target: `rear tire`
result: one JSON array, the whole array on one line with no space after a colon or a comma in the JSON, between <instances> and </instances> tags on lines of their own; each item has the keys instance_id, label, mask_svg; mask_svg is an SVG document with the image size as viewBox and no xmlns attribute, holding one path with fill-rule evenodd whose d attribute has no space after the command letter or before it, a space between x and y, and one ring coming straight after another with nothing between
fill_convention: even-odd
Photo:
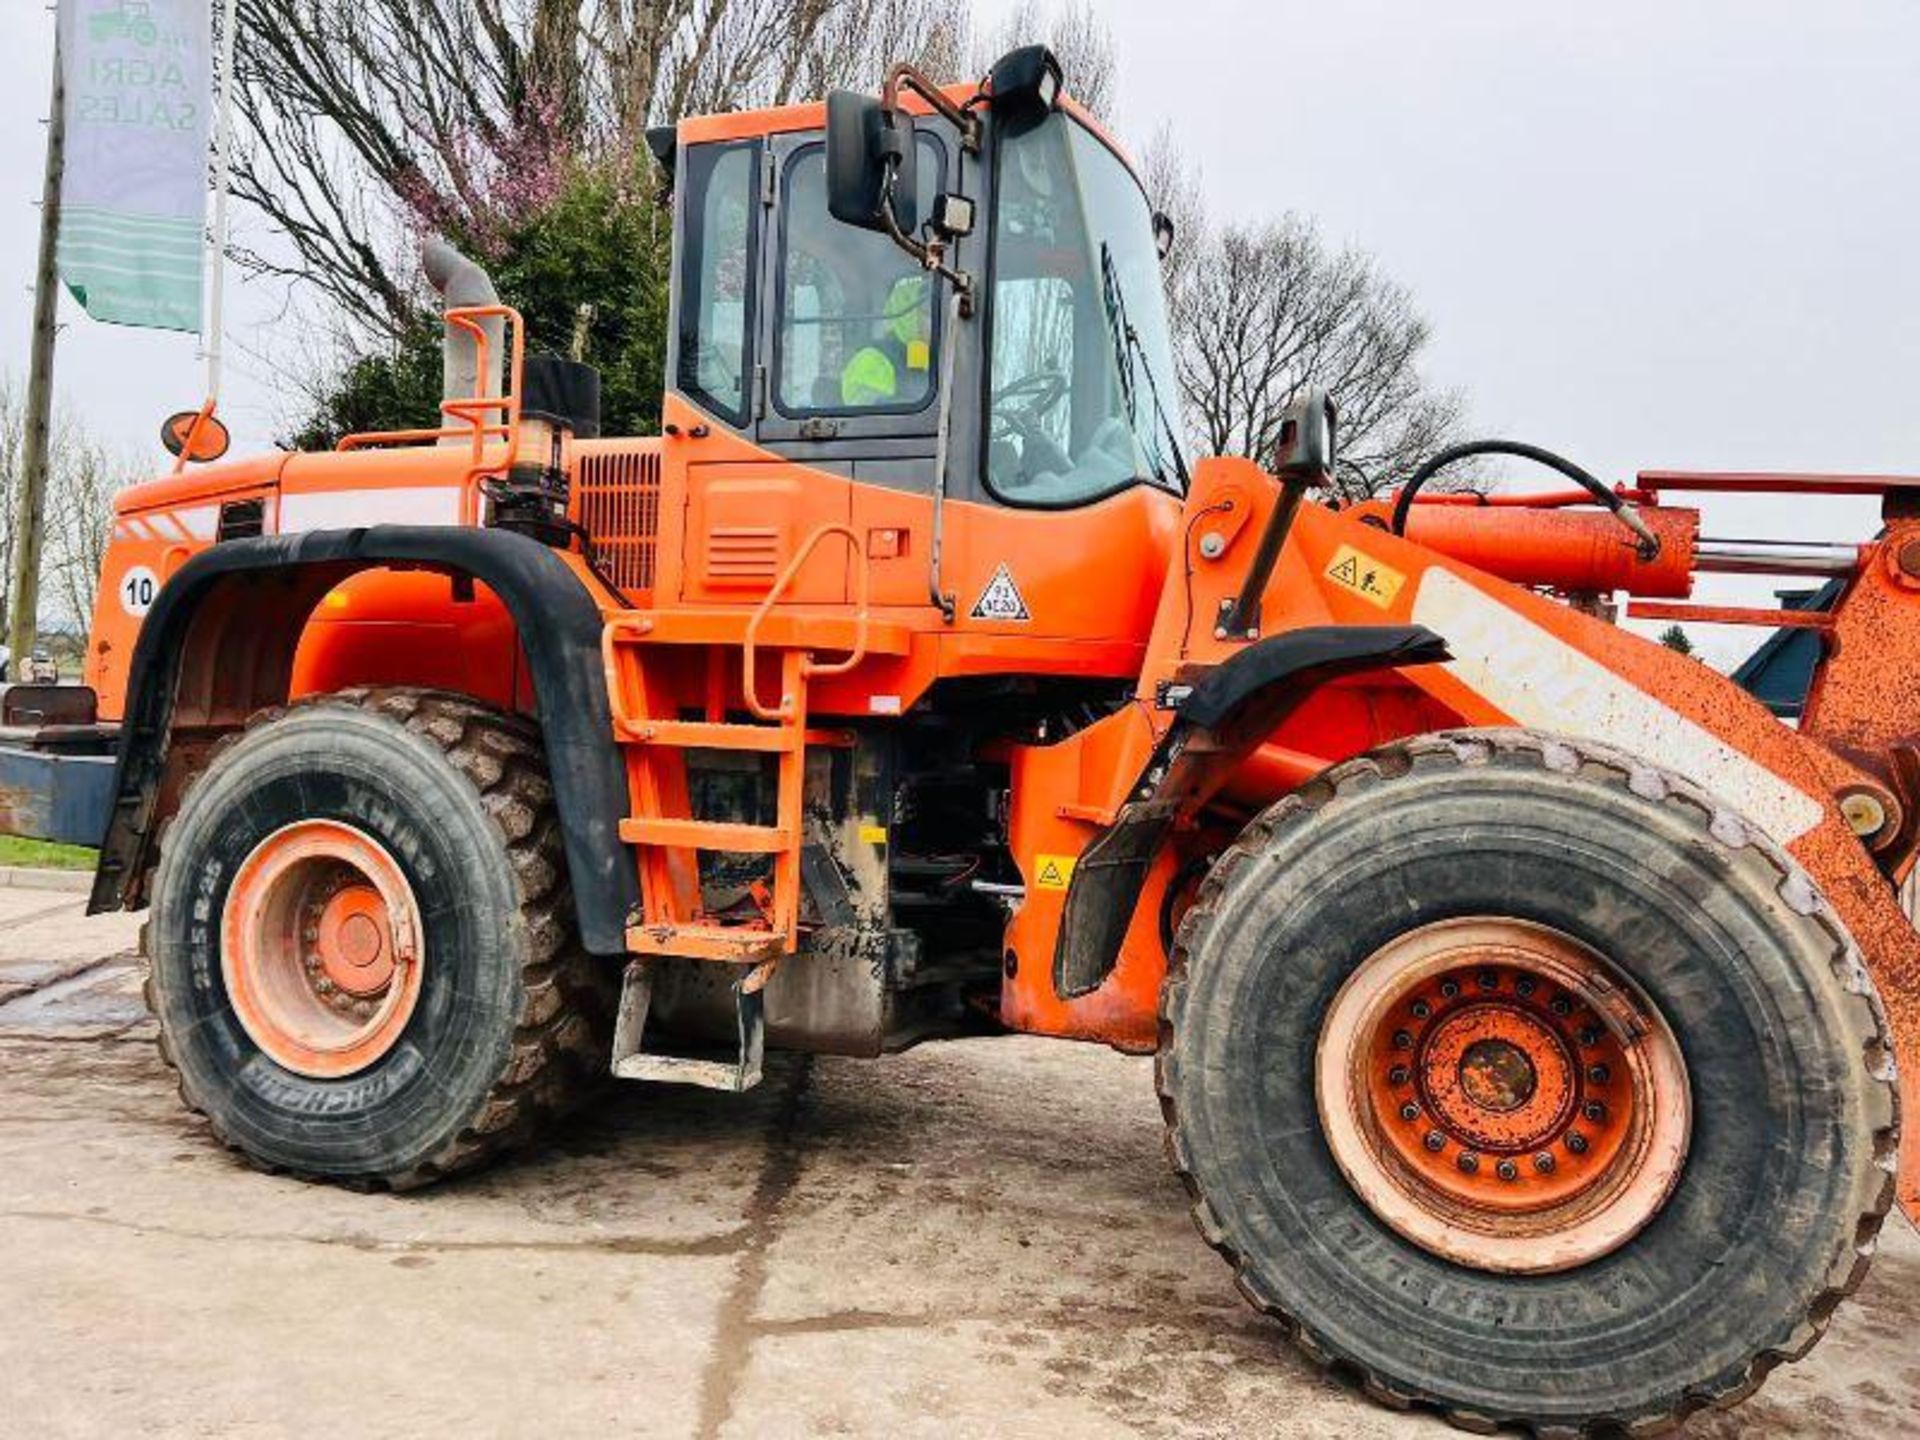
<instances>
[{"instance_id":1,"label":"rear tire","mask_svg":"<svg viewBox=\"0 0 1920 1440\"><path fill-rule=\"evenodd\" d=\"M531 1138L543 1121L572 1107L591 1090L608 1057L607 980L579 944L561 837L537 730L530 723L458 696L406 688L340 693L263 715L223 745L192 785L164 837L147 934L150 1006L160 1022L162 1055L176 1068L184 1101L207 1117L217 1137L263 1167L361 1186L414 1187L475 1166ZM390 858L412 893L421 939L419 964L404 1020L348 1056L344 1075L284 1061L288 1049L252 1010L237 1010L228 981L233 972L235 881L282 837L313 829L346 835L361 853ZM294 994L291 1032L324 1036L331 1017L303 993Z\"/></svg>"},{"instance_id":2,"label":"rear tire","mask_svg":"<svg viewBox=\"0 0 1920 1440\"><path fill-rule=\"evenodd\" d=\"M1228 1259L1248 1300L1287 1323L1309 1355L1389 1404L1433 1407L1460 1425L1584 1433L1653 1427L1748 1394L1776 1363L1802 1355L1862 1276L1893 1192L1896 1104L1884 1020L1855 950L1806 875L1776 846L1690 785L1621 755L1517 731L1423 737L1338 767L1257 819L1214 870L1182 928L1163 998L1158 1082L1175 1166L1189 1187L1200 1232ZM1362 1197L1337 1158L1320 1092L1323 1030L1354 975L1413 935L1485 916L1572 941L1576 953L1604 956L1669 1025L1685 1067L1692 1122L1681 1170L1642 1227L1564 1268L1524 1273L1449 1258ZM1387 1043L1418 1049L1419 1024L1410 1020ZM1364 1116L1377 1135L1402 1115ZM1453 1145L1420 1113L1423 1137Z\"/></svg>"}]
</instances>

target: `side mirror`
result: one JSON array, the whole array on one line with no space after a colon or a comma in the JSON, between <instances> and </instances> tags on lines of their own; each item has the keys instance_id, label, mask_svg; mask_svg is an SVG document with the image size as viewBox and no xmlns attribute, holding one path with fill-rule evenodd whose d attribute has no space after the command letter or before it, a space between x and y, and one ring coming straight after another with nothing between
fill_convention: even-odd
<instances>
[{"instance_id":1,"label":"side mirror","mask_svg":"<svg viewBox=\"0 0 1920 1440\"><path fill-rule=\"evenodd\" d=\"M1309 387L1283 414L1275 456L1275 473L1284 483L1320 487L1330 482L1337 456L1337 407L1329 395L1318 387Z\"/></svg>"},{"instance_id":2,"label":"side mirror","mask_svg":"<svg viewBox=\"0 0 1920 1440\"><path fill-rule=\"evenodd\" d=\"M1176 241L1176 226L1171 217L1160 211L1155 211L1152 216L1152 229L1158 259L1163 262L1167 261L1173 253Z\"/></svg>"},{"instance_id":3,"label":"side mirror","mask_svg":"<svg viewBox=\"0 0 1920 1440\"><path fill-rule=\"evenodd\" d=\"M164 422L161 433L162 444L169 454L190 463L211 463L224 457L231 445L231 436L225 424L209 411L183 411L170 417Z\"/></svg>"},{"instance_id":4,"label":"side mirror","mask_svg":"<svg viewBox=\"0 0 1920 1440\"><path fill-rule=\"evenodd\" d=\"M910 237L919 229L916 149L913 121L904 111L887 109L877 98L843 90L829 96L826 141L828 209L835 219L858 228L884 232L889 229L887 214L889 174L892 178L891 207L893 226Z\"/></svg>"}]
</instances>

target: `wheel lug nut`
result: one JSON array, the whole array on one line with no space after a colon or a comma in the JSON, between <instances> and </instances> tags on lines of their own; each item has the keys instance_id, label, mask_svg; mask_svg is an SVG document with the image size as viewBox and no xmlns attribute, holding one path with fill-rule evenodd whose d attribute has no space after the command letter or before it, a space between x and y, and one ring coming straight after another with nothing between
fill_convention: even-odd
<instances>
[{"instance_id":1,"label":"wheel lug nut","mask_svg":"<svg viewBox=\"0 0 1920 1440\"><path fill-rule=\"evenodd\" d=\"M1444 1149L1446 1142L1444 1133L1436 1129L1428 1131L1424 1138L1425 1147L1431 1152L1437 1153Z\"/></svg>"},{"instance_id":2,"label":"wheel lug nut","mask_svg":"<svg viewBox=\"0 0 1920 1440\"><path fill-rule=\"evenodd\" d=\"M1543 1151L1536 1154L1533 1160L1536 1171L1543 1175L1550 1174L1554 1171L1556 1162L1551 1154Z\"/></svg>"},{"instance_id":3,"label":"wheel lug nut","mask_svg":"<svg viewBox=\"0 0 1920 1440\"><path fill-rule=\"evenodd\" d=\"M363 1000L355 1004L354 1011L359 1018L365 1019L370 1018L374 1012L374 1008L371 1002Z\"/></svg>"},{"instance_id":4,"label":"wheel lug nut","mask_svg":"<svg viewBox=\"0 0 1920 1440\"><path fill-rule=\"evenodd\" d=\"M1481 971L1476 979L1481 989L1489 991L1497 989L1499 981L1497 973L1490 971Z\"/></svg>"},{"instance_id":5,"label":"wheel lug nut","mask_svg":"<svg viewBox=\"0 0 1920 1440\"><path fill-rule=\"evenodd\" d=\"M1451 999L1457 997L1460 992L1459 983L1450 979L1442 982L1440 986L1440 992L1444 998Z\"/></svg>"},{"instance_id":6,"label":"wheel lug nut","mask_svg":"<svg viewBox=\"0 0 1920 1440\"><path fill-rule=\"evenodd\" d=\"M1580 1031L1578 1037L1579 1044L1584 1047L1591 1047L1598 1043L1602 1033L1597 1027L1587 1026Z\"/></svg>"},{"instance_id":7,"label":"wheel lug nut","mask_svg":"<svg viewBox=\"0 0 1920 1440\"><path fill-rule=\"evenodd\" d=\"M1565 1140L1566 1148L1572 1153L1576 1155L1584 1154L1588 1148L1587 1138L1579 1132L1572 1132L1567 1135Z\"/></svg>"},{"instance_id":8,"label":"wheel lug nut","mask_svg":"<svg viewBox=\"0 0 1920 1440\"><path fill-rule=\"evenodd\" d=\"M1516 982L1515 989L1517 994L1523 998L1531 997L1537 991L1537 983L1532 977L1522 977Z\"/></svg>"},{"instance_id":9,"label":"wheel lug nut","mask_svg":"<svg viewBox=\"0 0 1920 1440\"><path fill-rule=\"evenodd\" d=\"M1431 1013L1431 1006L1425 1000L1415 1000L1410 1008L1412 1015L1417 1019L1423 1020L1429 1017Z\"/></svg>"},{"instance_id":10,"label":"wheel lug nut","mask_svg":"<svg viewBox=\"0 0 1920 1440\"><path fill-rule=\"evenodd\" d=\"M1478 1173L1480 1160L1477 1154L1470 1152L1463 1152L1457 1158L1457 1166L1464 1173L1470 1175Z\"/></svg>"},{"instance_id":11,"label":"wheel lug nut","mask_svg":"<svg viewBox=\"0 0 1920 1440\"><path fill-rule=\"evenodd\" d=\"M336 988L329 979L322 977L316 982L316 988L322 995L332 994Z\"/></svg>"},{"instance_id":12,"label":"wheel lug nut","mask_svg":"<svg viewBox=\"0 0 1920 1440\"><path fill-rule=\"evenodd\" d=\"M1402 1119L1409 1122L1417 1120L1420 1114L1419 1107L1411 1101L1402 1105L1399 1113Z\"/></svg>"},{"instance_id":13,"label":"wheel lug nut","mask_svg":"<svg viewBox=\"0 0 1920 1440\"><path fill-rule=\"evenodd\" d=\"M1554 1014L1563 1017L1569 1014L1573 1008L1570 1000L1564 996L1556 996L1550 1003L1549 1007Z\"/></svg>"},{"instance_id":14,"label":"wheel lug nut","mask_svg":"<svg viewBox=\"0 0 1920 1440\"><path fill-rule=\"evenodd\" d=\"M1413 1042L1413 1037L1408 1031L1400 1030L1393 1035L1393 1045L1398 1049L1411 1049Z\"/></svg>"},{"instance_id":15,"label":"wheel lug nut","mask_svg":"<svg viewBox=\"0 0 1920 1440\"><path fill-rule=\"evenodd\" d=\"M1597 1101L1587 1101L1582 1108L1582 1113L1585 1119L1593 1123L1600 1123L1605 1117L1606 1112L1604 1105Z\"/></svg>"},{"instance_id":16,"label":"wheel lug nut","mask_svg":"<svg viewBox=\"0 0 1920 1440\"><path fill-rule=\"evenodd\" d=\"M1599 1062L1590 1067L1587 1073L1589 1081L1595 1084L1605 1084L1610 1078L1610 1070L1608 1066Z\"/></svg>"},{"instance_id":17,"label":"wheel lug nut","mask_svg":"<svg viewBox=\"0 0 1920 1440\"><path fill-rule=\"evenodd\" d=\"M1501 1180L1511 1182L1518 1178L1518 1169L1511 1160L1503 1159L1497 1165L1496 1172Z\"/></svg>"},{"instance_id":18,"label":"wheel lug nut","mask_svg":"<svg viewBox=\"0 0 1920 1440\"><path fill-rule=\"evenodd\" d=\"M1391 1085L1398 1086L1407 1084L1410 1079L1410 1073L1406 1066L1395 1066L1390 1069L1388 1077Z\"/></svg>"}]
</instances>

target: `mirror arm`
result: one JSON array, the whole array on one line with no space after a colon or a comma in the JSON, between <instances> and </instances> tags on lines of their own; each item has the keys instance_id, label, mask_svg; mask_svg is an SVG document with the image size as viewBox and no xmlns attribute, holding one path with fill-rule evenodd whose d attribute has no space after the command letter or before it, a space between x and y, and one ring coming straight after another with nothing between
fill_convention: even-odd
<instances>
[{"instance_id":1,"label":"mirror arm","mask_svg":"<svg viewBox=\"0 0 1920 1440\"><path fill-rule=\"evenodd\" d=\"M883 104L889 112L898 112L901 92L909 91L920 96L938 114L954 126L959 133L963 149L969 154L979 154L981 150L981 125L978 117L969 113L949 99L935 82L911 64L902 62L892 67L885 79L882 95Z\"/></svg>"}]
</instances>

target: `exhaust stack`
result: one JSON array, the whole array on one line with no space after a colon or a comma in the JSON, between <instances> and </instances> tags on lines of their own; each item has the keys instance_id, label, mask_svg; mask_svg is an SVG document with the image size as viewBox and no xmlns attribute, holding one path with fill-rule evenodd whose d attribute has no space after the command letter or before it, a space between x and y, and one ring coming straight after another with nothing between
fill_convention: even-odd
<instances>
[{"instance_id":1,"label":"exhaust stack","mask_svg":"<svg viewBox=\"0 0 1920 1440\"><path fill-rule=\"evenodd\" d=\"M505 368L505 324L500 318L481 322L487 337L488 359L486 376L479 374L479 345L469 333L448 324L444 344L443 399L456 400L478 396L497 397L503 392ZM486 270L444 240L433 238L422 249L425 275L441 298L445 309L499 305L499 294Z\"/></svg>"}]
</instances>

